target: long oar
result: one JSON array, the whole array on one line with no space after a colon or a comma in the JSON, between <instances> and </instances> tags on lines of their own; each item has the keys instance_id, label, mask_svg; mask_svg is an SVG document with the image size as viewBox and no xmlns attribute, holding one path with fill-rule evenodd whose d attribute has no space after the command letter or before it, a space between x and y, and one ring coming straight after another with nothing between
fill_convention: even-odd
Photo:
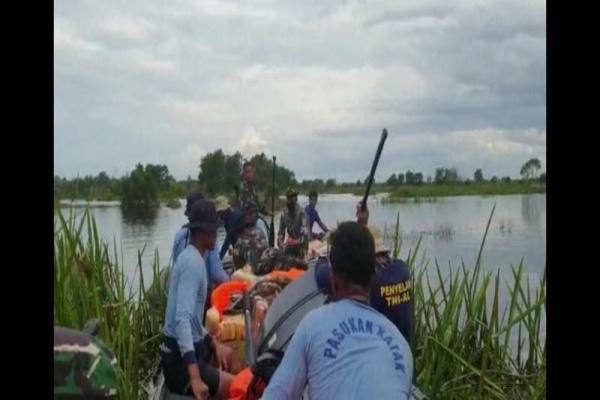
<instances>
[{"instance_id":1,"label":"long oar","mask_svg":"<svg viewBox=\"0 0 600 400\"><path fill-rule=\"evenodd\" d=\"M276 158L277 157L273 156L273 162L272 185L272 197L271 220L269 232L269 247L273 248L275 243L274 225L275 205L275 185L276 163Z\"/></svg>"},{"instance_id":2,"label":"long oar","mask_svg":"<svg viewBox=\"0 0 600 400\"><path fill-rule=\"evenodd\" d=\"M374 180L374 175L377 168L378 164L384 144L388 134L387 130L384 128L383 130L371 169L367 184L366 190L362 201L361 210L364 211L366 210L366 205L370 190Z\"/></svg>"}]
</instances>

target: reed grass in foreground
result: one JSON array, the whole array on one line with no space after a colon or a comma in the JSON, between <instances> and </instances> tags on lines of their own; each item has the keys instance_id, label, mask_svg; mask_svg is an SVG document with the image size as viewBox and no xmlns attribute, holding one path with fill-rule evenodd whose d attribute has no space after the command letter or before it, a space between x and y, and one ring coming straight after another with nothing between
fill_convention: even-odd
<instances>
[{"instance_id":1,"label":"reed grass in foreground","mask_svg":"<svg viewBox=\"0 0 600 400\"><path fill-rule=\"evenodd\" d=\"M109 252L109 246L101 241L94 219L88 209L84 212L78 225L73 217L66 220L59 209L55 214L54 259L54 324L80 330L90 318L100 318L101 322L100 339L114 351L118 361L118 376L119 380L118 399L125 400L146 398L143 383L148 382L158 359L158 344L164 316L162 312L151 312L149 300L146 295L141 264L141 254L138 255L139 280L128 282L118 258L116 242L113 246L113 252ZM158 276L160 264L156 253L153 266L153 277ZM167 300L164 295L158 298L160 310L164 309ZM83 241L85 230L87 241ZM136 290L132 290L132 285L136 285Z\"/></svg>"},{"instance_id":2,"label":"reed grass in foreground","mask_svg":"<svg viewBox=\"0 0 600 400\"><path fill-rule=\"evenodd\" d=\"M545 272L535 290L531 289L528 281L524 281L522 264L512 269L512 275L503 282L498 271L494 273L481 269L481 253L493 214L493 210L474 266L451 267L445 276L437 264L432 269L419 251L420 241L408 253L406 260L413 273L414 317L413 350L415 383L433 399L540 399L546 396L545 368L546 362L545 327ZM163 321L164 295L159 298L159 312L151 312L152 300L146 295L141 266L141 257L138 257L139 280L129 284L141 286L133 297L118 259L115 243L111 253L108 245L101 242L93 217L87 211L77 226L72 219L66 219L57 209L54 270L54 324L81 329L88 319L98 317L103 321L99 337L115 351L119 364L119 399L143 399L149 397L144 389L158 360L158 342ZM401 254L398 216L396 220L394 254ZM501 284L507 288L508 300L504 307L500 306ZM158 284L159 260L156 252L153 267L154 282ZM87 240L82 239L85 229ZM164 287L158 291L164 294Z\"/></svg>"}]
</instances>

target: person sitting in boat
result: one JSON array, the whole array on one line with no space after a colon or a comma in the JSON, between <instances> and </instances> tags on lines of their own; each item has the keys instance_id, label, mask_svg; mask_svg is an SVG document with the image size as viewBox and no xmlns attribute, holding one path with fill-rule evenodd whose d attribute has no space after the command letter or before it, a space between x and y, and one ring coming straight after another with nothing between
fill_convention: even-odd
<instances>
[{"instance_id":1,"label":"person sitting in boat","mask_svg":"<svg viewBox=\"0 0 600 400\"><path fill-rule=\"evenodd\" d=\"M281 214L278 233L278 247L283 248L285 254L301 259L305 256L308 244L307 230L307 226L305 222L305 214L297 202L298 191L288 188L286 191L287 205L287 209Z\"/></svg>"},{"instance_id":2,"label":"person sitting in boat","mask_svg":"<svg viewBox=\"0 0 600 400\"><path fill-rule=\"evenodd\" d=\"M215 200L215 205L217 213L221 221L223 221L225 232L226 230L226 236L221 248L219 255L220 259L222 260L229 248L235 244L243 227L242 213L230 207L229 202L225 196L218 196Z\"/></svg>"},{"instance_id":3,"label":"person sitting in boat","mask_svg":"<svg viewBox=\"0 0 600 400\"><path fill-rule=\"evenodd\" d=\"M207 270L205 256L215 248L218 222L214 204L207 200L199 200L193 204L188 214L189 221L184 227L190 231L189 244L176 259L170 278L162 341L160 347L161 366L167 388L174 393L192 395L196 400L207 399L209 395L218 398L226 398L233 376L223 371L231 364L231 350L221 344L206 331L202 323L208 288ZM220 369L213 368L209 363L213 355L218 361Z\"/></svg>"},{"instance_id":4,"label":"person sitting in boat","mask_svg":"<svg viewBox=\"0 0 600 400\"><path fill-rule=\"evenodd\" d=\"M375 277L370 295L370 305L383 314L395 325L410 345L412 336L413 316L413 295L410 270L404 261L391 257L390 250L385 244L378 229L373 226L367 227L374 239L376 256ZM332 288L330 276L330 267L326 258L322 257L317 262L317 276L319 284L328 294L332 295ZM362 211L359 203L356 210L357 222L362 225L368 226L369 212L368 208Z\"/></svg>"},{"instance_id":5,"label":"person sitting in boat","mask_svg":"<svg viewBox=\"0 0 600 400\"><path fill-rule=\"evenodd\" d=\"M210 289L222 283L231 280L224 269L220 255L219 250L215 248L205 254L205 261L208 273L209 289ZM190 233L188 228L185 225L176 232L172 249L172 261L174 265L178 257L190 242ZM204 199L204 196L198 192L191 192L186 199L186 207L184 214L189 218L192 206L196 202Z\"/></svg>"},{"instance_id":6,"label":"person sitting in boat","mask_svg":"<svg viewBox=\"0 0 600 400\"><path fill-rule=\"evenodd\" d=\"M334 301L310 311L300 322L281 361L263 394L262 400L285 399L300 399L307 384L309 399L409 399L413 372L413 358L408 343L393 323L369 305L369 296L375 273L375 248L373 238L366 227L353 221L341 223L331 235L331 247L330 254Z\"/></svg>"},{"instance_id":7,"label":"person sitting in boat","mask_svg":"<svg viewBox=\"0 0 600 400\"><path fill-rule=\"evenodd\" d=\"M321 221L318 211L316 210L316 206L318 199L318 192L314 190L309 192L309 203L305 208L305 212L308 223L308 231L312 241L316 239L322 240L325 233L327 233L329 230L325 224ZM322 231L321 233L314 233L312 229L315 222L318 224Z\"/></svg>"}]
</instances>

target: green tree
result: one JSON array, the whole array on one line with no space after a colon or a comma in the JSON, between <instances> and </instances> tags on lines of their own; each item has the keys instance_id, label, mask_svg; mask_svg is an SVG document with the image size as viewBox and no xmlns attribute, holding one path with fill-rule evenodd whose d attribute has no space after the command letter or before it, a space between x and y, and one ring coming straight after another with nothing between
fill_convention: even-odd
<instances>
[{"instance_id":1,"label":"green tree","mask_svg":"<svg viewBox=\"0 0 600 400\"><path fill-rule=\"evenodd\" d=\"M148 164L144 167L142 164L138 163L133 171L121 181L121 199L123 207L146 207L153 206L158 204L159 193L163 190L168 190L169 186L173 179L170 175L167 166Z\"/></svg>"},{"instance_id":2,"label":"green tree","mask_svg":"<svg viewBox=\"0 0 600 400\"><path fill-rule=\"evenodd\" d=\"M405 175L406 183L408 185L414 185L414 173L410 170L408 170Z\"/></svg>"},{"instance_id":3,"label":"green tree","mask_svg":"<svg viewBox=\"0 0 600 400\"><path fill-rule=\"evenodd\" d=\"M405 175L403 173L399 173L397 176L397 179L398 185L403 185L405 180Z\"/></svg>"},{"instance_id":4,"label":"green tree","mask_svg":"<svg viewBox=\"0 0 600 400\"><path fill-rule=\"evenodd\" d=\"M504 183L510 183L511 181L511 180L510 176L506 176L504 177L500 180Z\"/></svg>"},{"instance_id":5,"label":"green tree","mask_svg":"<svg viewBox=\"0 0 600 400\"><path fill-rule=\"evenodd\" d=\"M459 178L457 170L454 166L453 168L436 168L435 176L434 181L436 184L440 184L455 183L459 181Z\"/></svg>"},{"instance_id":6,"label":"green tree","mask_svg":"<svg viewBox=\"0 0 600 400\"><path fill-rule=\"evenodd\" d=\"M498 180L497 176L493 176L490 181L491 181L491 183L495 184L499 181Z\"/></svg>"},{"instance_id":7,"label":"green tree","mask_svg":"<svg viewBox=\"0 0 600 400\"><path fill-rule=\"evenodd\" d=\"M540 182L545 184L546 182L546 172L544 172L540 174L539 180Z\"/></svg>"},{"instance_id":8,"label":"green tree","mask_svg":"<svg viewBox=\"0 0 600 400\"><path fill-rule=\"evenodd\" d=\"M423 183L423 174L420 172L418 172L414 174L414 184L417 185L422 185Z\"/></svg>"},{"instance_id":9,"label":"green tree","mask_svg":"<svg viewBox=\"0 0 600 400\"><path fill-rule=\"evenodd\" d=\"M483 176L482 169L477 169L474 173L474 181L479 183L483 181L484 180Z\"/></svg>"},{"instance_id":10,"label":"green tree","mask_svg":"<svg viewBox=\"0 0 600 400\"><path fill-rule=\"evenodd\" d=\"M398 180L396 175L394 172L388 179L386 182L386 184L391 186L395 186L398 184Z\"/></svg>"},{"instance_id":11,"label":"green tree","mask_svg":"<svg viewBox=\"0 0 600 400\"><path fill-rule=\"evenodd\" d=\"M536 178L538 170L541 168L541 162L536 158L532 158L525 163L521 168L520 173L522 179L526 180L530 180Z\"/></svg>"},{"instance_id":12,"label":"green tree","mask_svg":"<svg viewBox=\"0 0 600 400\"><path fill-rule=\"evenodd\" d=\"M222 150L220 148L214 152L206 154L200 161L200 171L198 177L200 188L200 190L208 196L213 196L217 193L225 191L225 177L226 157Z\"/></svg>"}]
</instances>

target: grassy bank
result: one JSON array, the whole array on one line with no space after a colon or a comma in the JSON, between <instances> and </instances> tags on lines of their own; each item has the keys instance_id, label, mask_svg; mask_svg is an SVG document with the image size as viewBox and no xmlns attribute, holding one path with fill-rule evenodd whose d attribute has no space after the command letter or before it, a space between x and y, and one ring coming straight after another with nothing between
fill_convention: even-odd
<instances>
[{"instance_id":1,"label":"grassy bank","mask_svg":"<svg viewBox=\"0 0 600 400\"><path fill-rule=\"evenodd\" d=\"M408 198L429 198L455 196L480 195L502 195L525 194L546 193L546 186L543 184L525 184L518 182L511 182L507 183L503 182L496 183L486 182L484 183L458 184L444 185L431 184L418 186L404 186L396 188L390 191L390 195L384 200L387 202L400 202Z\"/></svg>"},{"instance_id":2,"label":"grassy bank","mask_svg":"<svg viewBox=\"0 0 600 400\"><path fill-rule=\"evenodd\" d=\"M436 399L545 399L545 341L543 323L545 316L545 275L540 278L536 289L531 289L522 265L512 268L510 277L501 278L498 271L490 272L482 268L481 252L485 242L486 231L475 265L450 266L449 272L443 273L435 261L431 267L420 251L420 242L412 249L403 249L399 234L398 217L394 229L394 253L406 260L412 270L415 306L413 342L414 380L424 392ZM138 257L138 274L135 280L127 282L115 245L102 244L92 214L86 213L79 224L64 218L59 208L56 213L54 275L54 324L81 329L88 319L98 317L103 321L99 337L115 351L119 365L119 399L145 399L144 384L149 379L158 354L158 340L163 322L164 296L160 297L158 307L162 312L152 312L152 300L145 295L140 257ZM501 306L502 287L509 296L505 307ZM158 276L159 260L155 253L153 277ZM130 294L128 284L140 286L136 296ZM516 349L510 344L516 340ZM83 241L83 231L88 239Z\"/></svg>"}]
</instances>

